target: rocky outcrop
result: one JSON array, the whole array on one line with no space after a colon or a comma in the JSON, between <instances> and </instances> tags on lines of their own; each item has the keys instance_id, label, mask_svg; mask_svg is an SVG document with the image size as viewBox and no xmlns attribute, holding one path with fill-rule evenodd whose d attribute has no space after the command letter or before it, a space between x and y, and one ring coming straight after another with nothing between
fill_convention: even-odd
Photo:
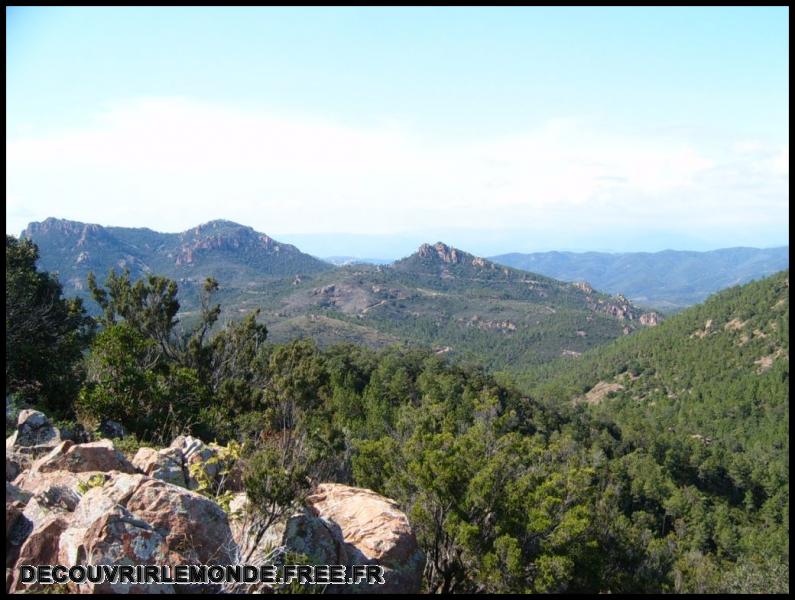
<instances>
[{"instance_id":1,"label":"rocky outcrop","mask_svg":"<svg viewBox=\"0 0 795 600\"><path fill-rule=\"evenodd\" d=\"M496 320L484 319L478 315L474 315L467 320L461 319L467 327L476 327L480 330L509 332L518 330L516 324L508 320Z\"/></svg>"},{"instance_id":2,"label":"rocky outcrop","mask_svg":"<svg viewBox=\"0 0 795 600\"><path fill-rule=\"evenodd\" d=\"M168 449L141 448L131 463L107 440L79 444L63 439L6 484L6 590L15 592L52 591L17 581L21 564L107 565L134 564L152 565L201 564L272 564L291 553L300 554L313 564L381 564L385 569L386 586L341 586L332 591L418 592L425 560L406 517L392 501L368 490L336 484L321 484L304 505L294 507L266 529L255 512L247 509L245 494L238 494L229 507L232 518L213 500L187 488L199 486L189 467L200 467L210 478L228 474L221 448L189 436L179 436ZM159 584L68 584L69 591L83 593L153 593L246 591L273 592L266 584L233 590L210 584L187 585ZM13 442L7 446L7 461L18 440L37 446L60 439L46 431L50 422L30 413L22 418Z\"/></svg>"},{"instance_id":3,"label":"rocky outcrop","mask_svg":"<svg viewBox=\"0 0 795 600\"><path fill-rule=\"evenodd\" d=\"M230 505L232 533L239 552L239 559L252 564L265 564L276 548L281 552L288 551L306 556L312 564L348 564L349 559L341 530L336 523L317 516L306 507L296 507L283 518L278 520L266 530L262 530L260 521L248 508L245 492L236 495Z\"/></svg>"},{"instance_id":4,"label":"rocky outcrop","mask_svg":"<svg viewBox=\"0 0 795 600\"><path fill-rule=\"evenodd\" d=\"M234 553L232 536L226 513L214 502L198 494L159 480L147 478L132 493L126 503L126 507L132 514L148 523L162 535L168 548L170 559L176 563L217 564L229 564Z\"/></svg>"},{"instance_id":5,"label":"rocky outcrop","mask_svg":"<svg viewBox=\"0 0 795 600\"><path fill-rule=\"evenodd\" d=\"M353 565L376 564L384 566L384 586L348 585L334 588L333 592L397 593L415 593L420 590L425 561L425 557L417 542L406 515L398 508L395 502L370 490L331 483L318 485L315 493L307 497L305 506L294 508L266 530L261 530L259 521L247 507L245 494L238 494L230 504L232 532L239 552L238 560L255 565L268 564L278 553L289 552L305 555L311 564L336 564ZM252 593L257 587L237 586L227 591Z\"/></svg>"},{"instance_id":6,"label":"rocky outcrop","mask_svg":"<svg viewBox=\"0 0 795 600\"><path fill-rule=\"evenodd\" d=\"M460 264L461 265L470 265L477 269L485 269L496 270L497 266L493 263L483 258L474 256L468 253L447 245L441 242L437 242L436 244L432 245L425 243L418 248L416 255L419 259L435 261L448 265ZM507 269L503 270L507 274Z\"/></svg>"},{"instance_id":7,"label":"rocky outcrop","mask_svg":"<svg viewBox=\"0 0 795 600\"><path fill-rule=\"evenodd\" d=\"M146 447L140 448L132 460L132 464L143 473L157 479L193 490L199 489L201 485L198 475L216 491L224 489L239 489L240 481L236 474L228 472L231 466L226 463L221 456L221 447L215 444L206 444L199 439L191 436L177 436L169 447L158 450Z\"/></svg>"},{"instance_id":8,"label":"rocky outcrop","mask_svg":"<svg viewBox=\"0 0 795 600\"><path fill-rule=\"evenodd\" d=\"M447 264L453 264L461 262L464 260L463 254L456 249L441 242L439 242L432 246L426 243L421 245L418 250L419 257L424 258L431 258L435 257Z\"/></svg>"},{"instance_id":9,"label":"rocky outcrop","mask_svg":"<svg viewBox=\"0 0 795 600\"><path fill-rule=\"evenodd\" d=\"M639 321L642 325L652 327L658 325L660 321L660 317L658 313L654 312L640 314Z\"/></svg>"},{"instance_id":10,"label":"rocky outcrop","mask_svg":"<svg viewBox=\"0 0 795 600\"><path fill-rule=\"evenodd\" d=\"M16 581L21 565L65 564L70 566L82 564L228 564L236 553L226 514L217 503L199 494L182 487L143 474L115 448L109 439L79 445L68 440L60 442L47 453L17 475L13 483L6 484L6 589L15 592L37 591L37 587ZM43 440L51 442L59 438L46 432L49 422L38 416L20 415L20 426L7 447L7 459L20 442L40 446ZM86 585L70 585L70 591L85 593L176 592L174 585ZM189 457L213 455L198 439L183 439L169 452L182 463L184 450ZM180 591L219 591L216 585L181 586Z\"/></svg>"},{"instance_id":11,"label":"rocky outcrop","mask_svg":"<svg viewBox=\"0 0 795 600\"><path fill-rule=\"evenodd\" d=\"M379 564L385 568L385 585L377 587L379 592L416 592L420 590L422 574L425 564L425 557L418 544L407 517L398 507L395 502L370 490L332 483L318 485L317 492L307 498L307 504L314 515L339 525L351 564Z\"/></svg>"}]
</instances>

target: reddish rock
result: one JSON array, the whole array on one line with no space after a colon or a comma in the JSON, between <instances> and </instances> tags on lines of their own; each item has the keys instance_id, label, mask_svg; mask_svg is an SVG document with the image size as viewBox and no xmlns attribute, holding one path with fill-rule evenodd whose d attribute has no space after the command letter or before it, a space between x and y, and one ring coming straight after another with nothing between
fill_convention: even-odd
<instances>
[{"instance_id":1,"label":"reddish rock","mask_svg":"<svg viewBox=\"0 0 795 600\"><path fill-rule=\"evenodd\" d=\"M651 327L659 325L659 314L655 312L649 312L640 315L639 320L642 325Z\"/></svg>"},{"instance_id":2,"label":"reddish rock","mask_svg":"<svg viewBox=\"0 0 795 600\"><path fill-rule=\"evenodd\" d=\"M156 479L148 479L135 489L126 504L127 509L134 515L152 525L165 539L174 563L181 562L185 563L194 562L205 564L225 564L230 561L235 550L234 543L226 513L215 503L201 495Z\"/></svg>"},{"instance_id":3,"label":"reddish rock","mask_svg":"<svg viewBox=\"0 0 795 600\"><path fill-rule=\"evenodd\" d=\"M68 527L68 519L61 515L51 515L43 520L29 535L20 549L14 570L13 581L9 589L9 593L19 593L43 590L52 586L37 584L23 584L19 582L19 568L23 565L33 565L33 566L58 564L58 552L60 535Z\"/></svg>"},{"instance_id":4,"label":"reddish rock","mask_svg":"<svg viewBox=\"0 0 795 600\"><path fill-rule=\"evenodd\" d=\"M85 554L84 545L84 537L88 528L105 514L118 505L124 505L137 487L147 478L143 475L112 472L107 475L107 480L102 486L92 487L84 493L71 516L71 521L69 527L61 536L59 556L61 564L78 564L79 557Z\"/></svg>"},{"instance_id":5,"label":"reddish rock","mask_svg":"<svg viewBox=\"0 0 795 600\"><path fill-rule=\"evenodd\" d=\"M419 547L406 515L400 510L395 502L370 490L331 483L319 485L316 493L307 498L307 503L314 514L339 526L345 542L348 555L353 564L378 564L385 568L385 586L368 586L368 590L386 593L419 593L426 558Z\"/></svg>"},{"instance_id":6,"label":"reddish rock","mask_svg":"<svg viewBox=\"0 0 795 600\"><path fill-rule=\"evenodd\" d=\"M144 565L161 565L167 562L168 547L163 537L149 524L135 517L121 506L116 506L94 522L86 531L83 540L84 557L80 557L80 564L105 565L121 564ZM98 584L85 583L75 587L82 593L175 593L174 584L128 584L103 582Z\"/></svg>"},{"instance_id":7,"label":"reddish rock","mask_svg":"<svg viewBox=\"0 0 795 600\"><path fill-rule=\"evenodd\" d=\"M74 445L69 442L64 442L47 455L38 460L31 469L41 473L56 471L66 471L78 473L90 471L119 471L129 473L133 473L137 470L124 456L121 452L117 451L110 440L103 440L95 442Z\"/></svg>"}]
</instances>

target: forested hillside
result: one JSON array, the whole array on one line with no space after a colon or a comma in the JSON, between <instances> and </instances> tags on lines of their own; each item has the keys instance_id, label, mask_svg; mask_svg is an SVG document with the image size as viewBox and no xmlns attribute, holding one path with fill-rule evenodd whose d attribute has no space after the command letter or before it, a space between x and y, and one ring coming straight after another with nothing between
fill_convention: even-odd
<instances>
[{"instance_id":1,"label":"forested hillside","mask_svg":"<svg viewBox=\"0 0 795 600\"><path fill-rule=\"evenodd\" d=\"M392 348L376 351L350 344L320 349L310 339L272 345L256 311L211 333L222 309L214 302L218 282L206 280L197 325L180 336L177 329L177 283L158 276L135 282L121 275L88 286L102 310L93 339L76 303L59 319L68 339L87 348L83 358L68 344L56 378L70 377L71 386L50 386L48 365L7 361L7 393L13 403L44 407L74 430L94 431L109 419L120 420L129 433L119 444L165 443L181 432L234 444L245 485L262 510L296 501L323 480L367 487L394 499L408 515L427 560L422 588L427 592L788 592L788 273L783 274L729 291L654 328L619 340L525 381L536 390L528 396L477 367L457 365L430 350ZM7 236L7 281L18 282L7 294L6 327L12 332L50 325L37 307L63 301L31 292L53 288L50 278L34 272L35 247ZM51 341L12 335L7 357L27 341L30 350ZM604 395L594 393L601 384L624 386Z\"/></svg>"},{"instance_id":2,"label":"forested hillside","mask_svg":"<svg viewBox=\"0 0 795 600\"><path fill-rule=\"evenodd\" d=\"M631 454L648 463L636 487L649 503L671 519L670 526L680 529L689 517L699 524L694 531L700 541L693 548L709 549L719 557L734 557L767 553L788 561L789 460L789 287L788 270L761 281L724 291L656 327L574 359L539 368L524 381L534 397L554 404L571 403L588 406L595 419L617 423L624 443L637 449Z\"/></svg>"}]
</instances>

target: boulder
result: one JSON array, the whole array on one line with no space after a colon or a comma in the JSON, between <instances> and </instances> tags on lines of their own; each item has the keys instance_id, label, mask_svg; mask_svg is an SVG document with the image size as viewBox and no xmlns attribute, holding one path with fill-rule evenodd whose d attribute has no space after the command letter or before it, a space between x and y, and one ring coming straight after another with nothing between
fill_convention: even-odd
<instances>
[{"instance_id":1,"label":"boulder","mask_svg":"<svg viewBox=\"0 0 795 600\"><path fill-rule=\"evenodd\" d=\"M218 461L212 462L209 460L218 456L218 448L214 446L210 446L206 444L199 439L191 436L177 436L169 448L178 450L182 457L182 462L186 475L187 485L188 489L194 490L199 487L199 482L191 473L191 466L200 464L211 481L216 479L220 472L222 466Z\"/></svg>"},{"instance_id":2,"label":"boulder","mask_svg":"<svg viewBox=\"0 0 795 600\"><path fill-rule=\"evenodd\" d=\"M21 584L18 579L20 565L51 565L58 564L58 552L60 535L68 526L68 520L61 515L55 514L47 517L33 529L24 542L19 552L13 576L13 580L8 591L12 593L39 591L52 587L39 584Z\"/></svg>"},{"instance_id":3,"label":"boulder","mask_svg":"<svg viewBox=\"0 0 795 600\"><path fill-rule=\"evenodd\" d=\"M6 449L30 455L36 457L44 454L59 444L62 440L60 433L43 413L35 410L25 409L20 412L17 421L17 430L6 441Z\"/></svg>"},{"instance_id":4,"label":"boulder","mask_svg":"<svg viewBox=\"0 0 795 600\"><path fill-rule=\"evenodd\" d=\"M117 506L104 514L87 528L83 538L84 555L77 558L81 564L103 565L124 564L160 565L167 562L168 547L164 538L149 524L133 515L123 507ZM97 584L85 583L73 587L83 593L174 593L174 584L116 584L105 582Z\"/></svg>"},{"instance_id":5,"label":"boulder","mask_svg":"<svg viewBox=\"0 0 795 600\"><path fill-rule=\"evenodd\" d=\"M138 474L129 474L118 472L112 472L107 475L107 481L101 486L92 487L85 492L76 506L72 515L69 527L61 536L59 557L61 564L76 565L80 556L86 554L83 545L83 539L88 528L105 514L118 505L124 505L137 487L146 480L145 476Z\"/></svg>"},{"instance_id":6,"label":"boulder","mask_svg":"<svg viewBox=\"0 0 795 600\"><path fill-rule=\"evenodd\" d=\"M123 438L127 435L127 431L122 424L116 421L108 419L104 419L100 424L98 430L102 435L108 438Z\"/></svg>"},{"instance_id":7,"label":"boulder","mask_svg":"<svg viewBox=\"0 0 795 600\"><path fill-rule=\"evenodd\" d=\"M12 481L22 472L30 468L31 464L30 456L11 450L6 450L6 481Z\"/></svg>"},{"instance_id":8,"label":"boulder","mask_svg":"<svg viewBox=\"0 0 795 600\"><path fill-rule=\"evenodd\" d=\"M6 504L6 552L5 556L6 576L6 591L8 591L13 582L14 574L14 567L21 548L33 528L30 521L23 516L25 505L21 500L10 499L7 495Z\"/></svg>"},{"instance_id":9,"label":"boulder","mask_svg":"<svg viewBox=\"0 0 795 600\"><path fill-rule=\"evenodd\" d=\"M92 471L118 471L133 473L137 470L124 456L121 452L117 451L110 440L103 439L99 441L82 444L74 444L69 441L63 442L49 453L34 463L32 470L42 473L57 471L65 471L77 473Z\"/></svg>"},{"instance_id":10,"label":"boulder","mask_svg":"<svg viewBox=\"0 0 795 600\"><path fill-rule=\"evenodd\" d=\"M336 524L316 516L305 507L289 511L288 515L278 520L264 531L261 519L248 510L245 492L236 495L230 503L230 527L239 551L238 561L259 565L267 563L274 549L304 554L312 564L348 564L348 558L341 530Z\"/></svg>"},{"instance_id":11,"label":"boulder","mask_svg":"<svg viewBox=\"0 0 795 600\"><path fill-rule=\"evenodd\" d=\"M286 551L303 554L309 563L318 565L337 564L349 564L342 533L337 525L315 516L305 508L297 508L265 529L261 519L249 510L245 493L237 493L230 503L230 525L238 553L233 562L258 566L277 563L284 559ZM273 593L274 589L267 584L232 584L224 586L224 593Z\"/></svg>"},{"instance_id":12,"label":"boulder","mask_svg":"<svg viewBox=\"0 0 795 600\"><path fill-rule=\"evenodd\" d=\"M30 499L25 507L23 515L32 523L35 530L43 522L54 516L70 513L74 510L80 500L80 494L75 490L69 487L63 486L53 486L36 494Z\"/></svg>"},{"instance_id":13,"label":"boulder","mask_svg":"<svg viewBox=\"0 0 795 600\"><path fill-rule=\"evenodd\" d=\"M377 564L384 567L385 586L365 585L360 591L387 593L419 593L425 562L425 557L417 542L406 515L400 510L395 502L370 490L331 483L318 485L317 492L307 498L307 505L314 514L339 526L345 542L350 564Z\"/></svg>"},{"instance_id":14,"label":"boulder","mask_svg":"<svg viewBox=\"0 0 795 600\"><path fill-rule=\"evenodd\" d=\"M157 450L152 448L144 447L139 449L132 461L133 465L147 475L182 487L187 487L186 473L183 467L183 457L180 449L174 447Z\"/></svg>"},{"instance_id":15,"label":"boulder","mask_svg":"<svg viewBox=\"0 0 795 600\"><path fill-rule=\"evenodd\" d=\"M234 552L234 544L226 513L216 503L201 495L177 486L155 479L148 479L135 489L126 504L127 509L134 515L152 525L165 539L174 558L186 563L193 562L204 564L225 564L230 561Z\"/></svg>"},{"instance_id":16,"label":"boulder","mask_svg":"<svg viewBox=\"0 0 795 600\"><path fill-rule=\"evenodd\" d=\"M29 470L20 474L13 482L14 485L33 495L46 491L53 487L66 487L81 494L81 488L85 486L95 476L104 476L104 473L98 471L79 473L75 473L67 471L55 471L42 473L34 470Z\"/></svg>"}]
</instances>

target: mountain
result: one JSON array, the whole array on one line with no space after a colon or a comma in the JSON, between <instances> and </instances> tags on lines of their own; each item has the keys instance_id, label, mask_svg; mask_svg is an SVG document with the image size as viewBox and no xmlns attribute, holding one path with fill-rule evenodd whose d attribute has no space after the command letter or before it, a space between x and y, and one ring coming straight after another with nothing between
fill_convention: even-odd
<instances>
[{"instance_id":1,"label":"mountain","mask_svg":"<svg viewBox=\"0 0 795 600\"><path fill-rule=\"evenodd\" d=\"M111 269L129 268L134 279L149 273L167 276L188 284L198 284L210 275L228 286L246 286L250 281L319 272L332 269L332 265L301 252L292 245L281 243L248 227L228 221L215 220L181 233L160 233L143 228L104 227L99 225L50 218L40 223L31 223L19 236L33 240L40 248L40 268L58 273L67 293L84 291L87 274L92 270L101 278Z\"/></svg>"},{"instance_id":2,"label":"mountain","mask_svg":"<svg viewBox=\"0 0 795 600\"><path fill-rule=\"evenodd\" d=\"M261 309L261 319L269 328L269 338L275 342L309 336L322 345L345 341L377 347L398 343L429 347L454 359L483 363L487 368L517 371L564 356L576 356L589 349L658 322L659 314L639 309L625 297L601 294L586 284L571 284L503 266L444 244L422 244L415 253L390 265L354 264L336 267L234 222L214 221L179 234L165 234L146 229L119 228L52 219L32 224L21 234L40 245L40 269L59 272L66 293L86 295L85 278L93 270L101 281L109 269L130 268L133 278L152 273L176 279L180 285L181 320L187 325L198 315L200 286L206 276L214 276L221 284L217 298L224 310L222 321L238 318L252 309Z\"/></svg>"},{"instance_id":3,"label":"mountain","mask_svg":"<svg viewBox=\"0 0 795 600\"><path fill-rule=\"evenodd\" d=\"M279 342L306 334L323 344L346 340L377 347L400 342L425 346L456 359L479 362L493 369L521 370L528 365L542 363L564 355L573 355L659 321L658 313L641 311L624 297L604 295L584 285L563 283L549 278L498 265L441 243L422 245L417 252L388 266L354 265L248 289L225 300L239 312L260 307L272 339Z\"/></svg>"},{"instance_id":4,"label":"mountain","mask_svg":"<svg viewBox=\"0 0 795 600\"><path fill-rule=\"evenodd\" d=\"M765 277L788 267L788 246L764 249L737 247L704 252L677 251L669 250L653 253L626 253L616 254L593 252L580 253L566 252L551 252L524 254L514 253L491 257L495 262L516 268L532 271L566 281L586 281L595 287L610 293L622 293L638 304L668 311L674 311L703 301L711 294L722 289Z\"/></svg>"}]
</instances>

